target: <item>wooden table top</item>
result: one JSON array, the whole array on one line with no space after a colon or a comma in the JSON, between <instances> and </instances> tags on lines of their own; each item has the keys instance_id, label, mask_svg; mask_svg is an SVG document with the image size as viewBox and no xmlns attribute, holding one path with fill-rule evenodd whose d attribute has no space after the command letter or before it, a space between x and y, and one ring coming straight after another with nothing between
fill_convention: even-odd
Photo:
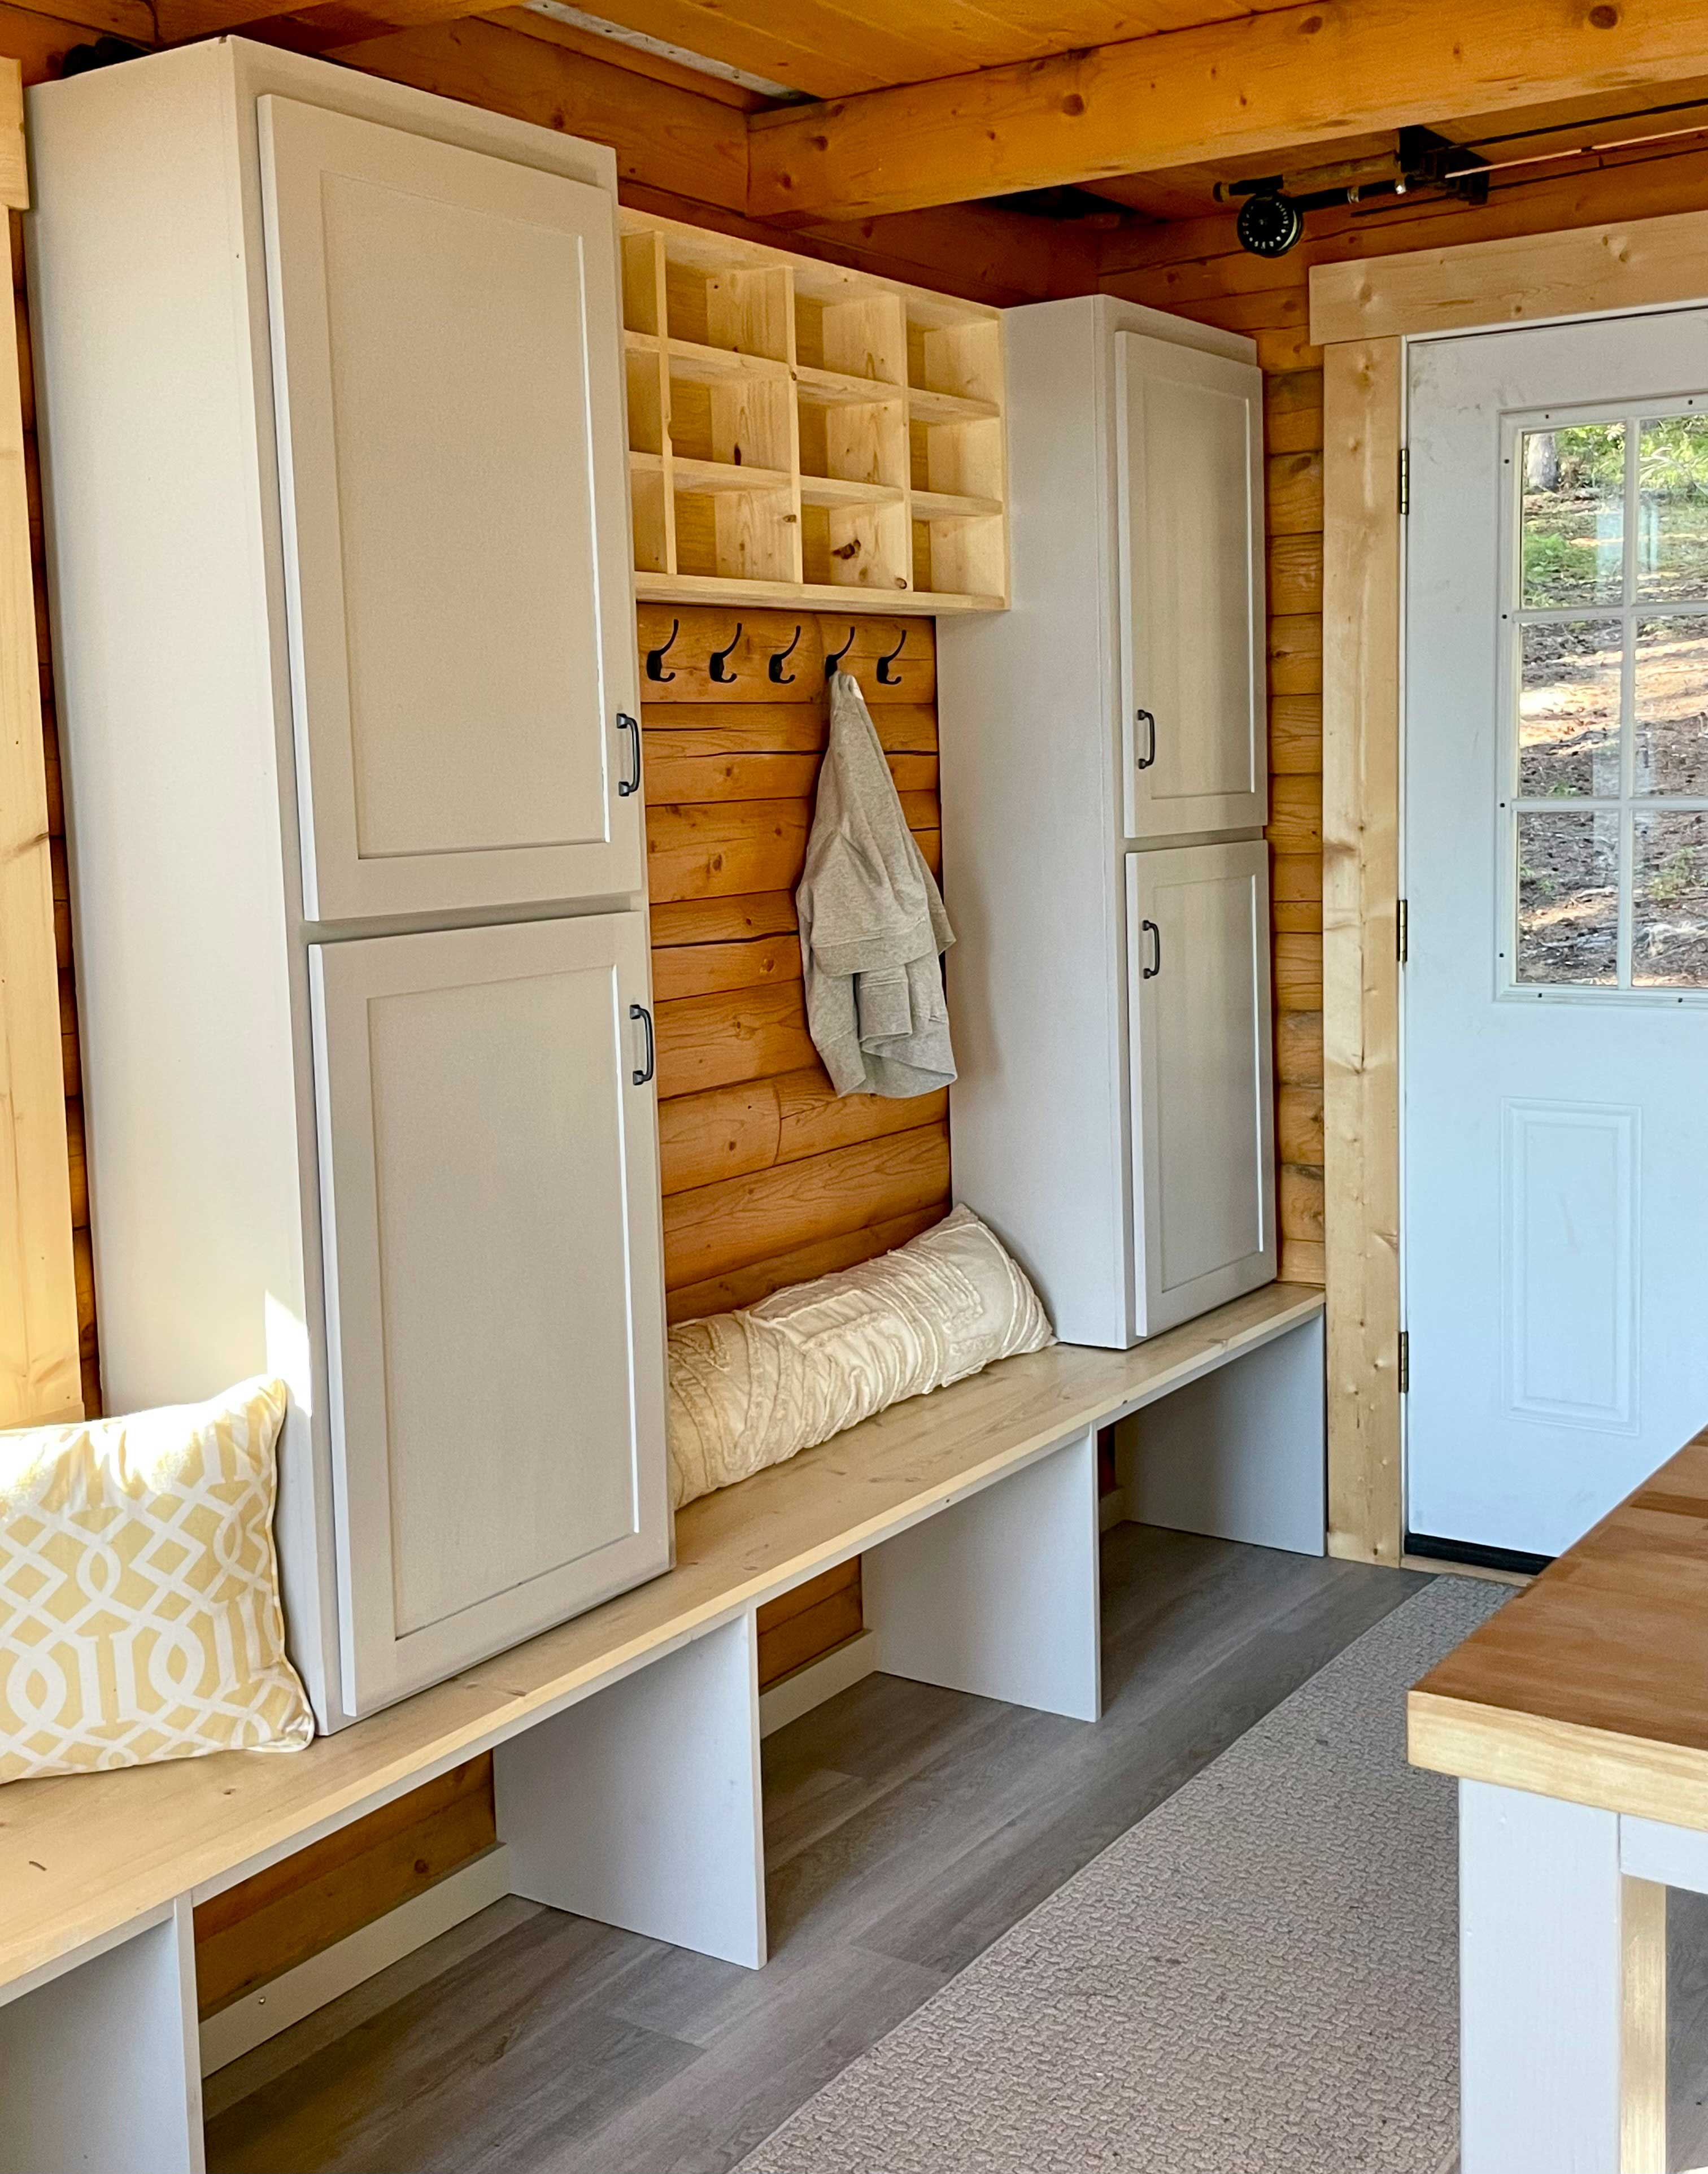
<instances>
[{"instance_id":1,"label":"wooden table top","mask_svg":"<svg viewBox=\"0 0 1708 2174\"><path fill-rule=\"evenodd\" d=\"M1708 1430L1703 1432L1420 1681L1409 1695L1409 1758L1419 1766L1689 1827L1708 1831Z\"/></svg>"}]
</instances>

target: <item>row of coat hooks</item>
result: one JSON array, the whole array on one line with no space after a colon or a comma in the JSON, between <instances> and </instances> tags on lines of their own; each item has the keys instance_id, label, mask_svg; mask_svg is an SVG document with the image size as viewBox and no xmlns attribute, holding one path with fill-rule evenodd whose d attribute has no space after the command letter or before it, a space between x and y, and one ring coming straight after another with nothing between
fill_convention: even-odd
<instances>
[{"instance_id":1,"label":"row of coat hooks","mask_svg":"<svg viewBox=\"0 0 1708 2174\"><path fill-rule=\"evenodd\" d=\"M728 662L743 635L743 623L738 622L727 645L708 653L707 668L710 679L719 684L733 683L739 676ZM676 671L665 668L665 659L676 640L680 628L680 619L673 619L670 633L662 644L646 652L646 673L649 683L667 683L677 678ZM787 646L769 656L766 674L772 684L792 684L797 674L783 668L801 640L803 628L798 623ZM905 627L895 648L877 660L876 678L880 685L891 686L900 684L900 672L894 668L906 644L907 630ZM851 624L847 638L840 648L824 656L824 672L828 682L835 674L856 638L858 628Z\"/></svg>"}]
</instances>

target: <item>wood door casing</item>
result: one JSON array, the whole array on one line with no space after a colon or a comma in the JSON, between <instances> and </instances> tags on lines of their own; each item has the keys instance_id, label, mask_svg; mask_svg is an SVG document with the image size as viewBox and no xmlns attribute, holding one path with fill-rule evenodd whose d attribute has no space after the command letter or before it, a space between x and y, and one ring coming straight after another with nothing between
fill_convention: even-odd
<instances>
[{"instance_id":1,"label":"wood door casing","mask_svg":"<svg viewBox=\"0 0 1708 2174\"><path fill-rule=\"evenodd\" d=\"M635 708L628 630L628 524L613 203L603 189L272 95L259 100L305 912L313 920L610 896L640 888L640 819L626 771L634 753L617 720Z\"/></svg>"}]
</instances>

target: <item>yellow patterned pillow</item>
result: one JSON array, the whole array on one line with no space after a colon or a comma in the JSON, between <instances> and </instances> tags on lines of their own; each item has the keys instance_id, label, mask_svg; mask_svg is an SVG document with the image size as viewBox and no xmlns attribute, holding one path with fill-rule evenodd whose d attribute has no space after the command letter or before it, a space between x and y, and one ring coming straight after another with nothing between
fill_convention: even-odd
<instances>
[{"instance_id":1,"label":"yellow patterned pillow","mask_svg":"<svg viewBox=\"0 0 1708 2174\"><path fill-rule=\"evenodd\" d=\"M0 1434L0 1783L38 1775L106 1769L241 1749L295 1750L311 1741L314 1722L301 1685L286 1656L272 1526L276 1493L275 1448L289 1399L284 1382L257 1379L206 1404L167 1408L104 1421Z\"/></svg>"}]
</instances>

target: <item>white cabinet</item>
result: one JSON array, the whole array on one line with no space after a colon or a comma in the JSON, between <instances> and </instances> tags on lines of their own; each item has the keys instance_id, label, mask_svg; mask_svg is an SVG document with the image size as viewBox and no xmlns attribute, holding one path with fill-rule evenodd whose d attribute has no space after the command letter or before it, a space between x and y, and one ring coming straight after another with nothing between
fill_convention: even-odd
<instances>
[{"instance_id":1,"label":"white cabinet","mask_svg":"<svg viewBox=\"0 0 1708 2174\"><path fill-rule=\"evenodd\" d=\"M1267 857L1261 841L1130 853L1127 861L1131 1119L1140 1181L1134 1192L1135 1289L1142 1295L1144 1331L1152 1334L1223 1303L1273 1275L1273 1165Z\"/></svg>"},{"instance_id":2,"label":"white cabinet","mask_svg":"<svg viewBox=\"0 0 1708 2174\"><path fill-rule=\"evenodd\" d=\"M339 1573L350 1594L344 1696L359 1712L454 1670L469 1648L509 1645L634 1582L653 1569L663 1503L657 1309L632 1301L661 1284L654 1124L643 1030L648 957L645 915L635 913L393 936L311 948L333 1457L339 1500Z\"/></svg>"},{"instance_id":3,"label":"white cabinet","mask_svg":"<svg viewBox=\"0 0 1708 2174\"><path fill-rule=\"evenodd\" d=\"M951 1093L954 1193L988 1217L1030 1271L1064 1340L1122 1347L1273 1279L1275 1263L1262 651L1261 381L1249 341L1103 296L1008 311L1013 608L1009 614L938 626L944 857L959 938L947 965L960 1076Z\"/></svg>"},{"instance_id":4,"label":"white cabinet","mask_svg":"<svg viewBox=\"0 0 1708 2174\"><path fill-rule=\"evenodd\" d=\"M30 93L38 210L28 223L69 827L105 1390L115 1410L196 1397L262 1370L292 1383L277 1528L291 1645L324 1726L334 1728L667 1567L672 1548L663 1444L663 1311L617 273L614 163L609 150L238 40L144 57Z\"/></svg>"},{"instance_id":5,"label":"white cabinet","mask_svg":"<svg viewBox=\"0 0 1708 2174\"><path fill-rule=\"evenodd\" d=\"M303 850L304 912L328 919L633 892L642 883L640 800L630 790L639 748L618 717L635 710L627 509L617 275L610 195L602 188L291 99L257 100Z\"/></svg>"},{"instance_id":6,"label":"white cabinet","mask_svg":"<svg viewBox=\"0 0 1708 2174\"><path fill-rule=\"evenodd\" d=\"M1266 754L1262 387L1256 366L1131 331L1113 330L1121 663L1127 834L1136 839L1227 830L1264 821Z\"/></svg>"}]
</instances>

